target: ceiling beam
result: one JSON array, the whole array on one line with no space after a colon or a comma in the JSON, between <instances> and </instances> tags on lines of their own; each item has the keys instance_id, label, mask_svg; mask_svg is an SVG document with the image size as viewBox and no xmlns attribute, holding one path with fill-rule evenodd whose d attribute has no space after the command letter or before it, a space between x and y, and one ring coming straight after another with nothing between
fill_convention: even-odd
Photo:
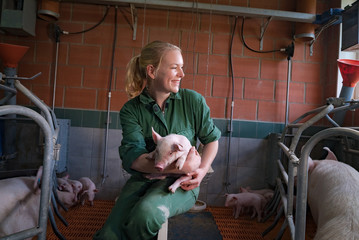
<instances>
[{"instance_id":1,"label":"ceiling beam","mask_svg":"<svg viewBox=\"0 0 359 240\"><path fill-rule=\"evenodd\" d=\"M223 15L235 16L256 17L266 17L264 18L272 17L273 20L280 20L296 22L300 22L313 23L316 19L316 15L314 14L305 13L288 11L254 8L235 6L215 4L202 3L194 2L174 1L162 0L75 0L60 0L60 2L70 2L105 5L118 5L127 6L129 7L132 3L135 7L142 8L165 9L165 10L198 12L203 13L209 13Z\"/></svg>"}]
</instances>

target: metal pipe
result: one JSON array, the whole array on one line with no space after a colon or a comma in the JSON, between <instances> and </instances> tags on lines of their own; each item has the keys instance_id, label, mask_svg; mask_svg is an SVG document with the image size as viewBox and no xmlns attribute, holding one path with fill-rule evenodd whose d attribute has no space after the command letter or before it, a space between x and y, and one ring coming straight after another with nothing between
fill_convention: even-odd
<instances>
[{"instance_id":1,"label":"metal pipe","mask_svg":"<svg viewBox=\"0 0 359 240\"><path fill-rule=\"evenodd\" d=\"M23 231L0 239L1 240L13 240L22 239L37 235L39 240L45 240L46 238L47 221L48 217L48 211L50 203L50 195L52 187L52 174L54 165L53 156L53 149L52 132L47 121L38 113L31 109L21 106L11 106L8 105L4 106L0 106L0 115L13 114L18 114L26 116L33 119L40 127L43 131L45 138L45 144L43 166L43 171L41 189L40 203L39 218L39 223L38 228L34 228Z\"/></svg>"},{"instance_id":2,"label":"metal pipe","mask_svg":"<svg viewBox=\"0 0 359 240\"><path fill-rule=\"evenodd\" d=\"M115 14L114 18L115 28L114 32L113 45L111 63L110 71L109 84L108 98L107 113L106 123L105 142L104 158L103 165L102 180L101 185L103 185L107 177L107 170L108 140L109 131L110 119L111 102L112 86L113 75L114 67L114 62L115 50L117 38L117 11L118 7L116 5L115 10Z\"/></svg>"},{"instance_id":3,"label":"metal pipe","mask_svg":"<svg viewBox=\"0 0 359 240\"><path fill-rule=\"evenodd\" d=\"M288 121L289 111L289 98L290 84L292 72L292 62L291 57L287 57L288 61L287 78L287 82L286 97L286 102L285 119L285 126L287 126L289 119Z\"/></svg>"},{"instance_id":4,"label":"metal pipe","mask_svg":"<svg viewBox=\"0 0 359 240\"><path fill-rule=\"evenodd\" d=\"M15 83L15 87L18 89L33 102L36 106L40 108L41 111L45 114L45 118L49 124L50 128L51 128L52 132L54 132L54 128L52 119L47 107L39 98L32 93L24 86L19 82L21 81L16 80Z\"/></svg>"},{"instance_id":5,"label":"metal pipe","mask_svg":"<svg viewBox=\"0 0 359 240\"><path fill-rule=\"evenodd\" d=\"M303 131L322 118L333 110L334 106L331 104L329 104L329 105L316 115L304 123L303 124L297 131L293 139L289 149L290 149L290 151L294 153L298 142Z\"/></svg>"},{"instance_id":6,"label":"metal pipe","mask_svg":"<svg viewBox=\"0 0 359 240\"><path fill-rule=\"evenodd\" d=\"M271 17L275 20L281 20L297 22L303 22L312 23L317 19L315 14L296 12L277 10L254 8L235 6L224 5L218 4L211 4L196 2L196 11L200 13L209 13L227 15L234 16L257 17ZM86 3L91 4L114 5L122 5L127 6L132 3L135 7L141 7L150 8L171 10L180 11L193 11L193 2L176 1L158 0L75 0L60 0L63 2L67 2Z\"/></svg>"},{"instance_id":7,"label":"metal pipe","mask_svg":"<svg viewBox=\"0 0 359 240\"><path fill-rule=\"evenodd\" d=\"M55 58L54 75L53 92L52 106L52 110L54 110L55 106L56 94L56 87L57 77L58 63L58 59L59 45L59 41L56 41L56 51Z\"/></svg>"},{"instance_id":8,"label":"metal pipe","mask_svg":"<svg viewBox=\"0 0 359 240\"><path fill-rule=\"evenodd\" d=\"M296 215L295 224L296 222L295 235L295 239L300 240L305 239L306 216L306 212L308 179L308 170L307 172L308 164L308 158L310 153L316 144L322 140L330 137L339 136L344 136L359 139L359 132L355 130L349 128L339 127L336 127L323 130L314 135L308 140L303 149L298 170L297 187Z\"/></svg>"}]
</instances>

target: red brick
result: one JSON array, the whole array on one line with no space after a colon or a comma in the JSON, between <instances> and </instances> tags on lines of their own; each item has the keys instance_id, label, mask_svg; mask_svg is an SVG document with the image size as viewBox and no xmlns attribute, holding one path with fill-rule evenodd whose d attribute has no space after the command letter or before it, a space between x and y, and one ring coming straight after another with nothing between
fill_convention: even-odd
<instances>
[{"instance_id":1,"label":"red brick","mask_svg":"<svg viewBox=\"0 0 359 240\"><path fill-rule=\"evenodd\" d=\"M114 67L119 67L126 68L127 65L133 56L133 49L131 48L123 48L125 47L118 48L118 46L115 50L114 61ZM102 47L101 60L101 64L99 64L103 67L110 67L111 65L113 48L109 46L110 47Z\"/></svg>"},{"instance_id":2,"label":"red brick","mask_svg":"<svg viewBox=\"0 0 359 240\"><path fill-rule=\"evenodd\" d=\"M281 80L287 80L288 62L283 60L282 61L272 60L262 60L261 65L261 74L260 72L261 79Z\"/></svg>"},{"instance_id":3,"label":"red brick","mask_svg":"<svg viewBox=\"0 0 359 240\"><path fill-rule=\"evenodd\" d=\"M293 23L288 21L272 20L269 24L264 36L266 37L278 39L284 38L285 39L291 40L293 37L292 33L293 31Z\"/></svg>"},{"instance_id":4,"label":"red brick","mask_svg":"<svg viewBox=\"0 0 359 240\"><path fill-rule=\"evenodd\" d=\"M300 103L304 103L304 96L305 90L304 92L305 87L304 83L289 82L289 102ZM285 81L278 81L276 82L275 95L275 100L281 102L286 101L287 87L287 82Z\"/></svg>"},{"instance_id":5,"label":"red brick","mask_svg":"<svg viewBox=\"0 0 359 240\"><path fill-rule=\"evenodd\" d=\"M82 74L83 70L82 67L76 66L70 66L60 65L58 66L57 77L57 85L60 86L74 87L78 87L82 86Z\"/></svg>"},{"instance_id":6,"label":"red brick","mask_svg":"<svg viewBox=\"0 0 359 240\"><path fill-rule=\"evenodd\" d=\"M292 80L297 82L301 82L316 83L320 82L320 75L321 65L319 64L313 63L309 63L293 62L292 67Z\"/></svg>"},{"instance_id":7,"label":"red brick","mask_svg":"<svg viewBox=\"0 0 359 240\"><path fill-rule=\"evenodd\" d=\"M194 90L201 94L203 96L208 97L206 96L211 96L211 88L212 90L211 83L211 77L207 75L197 75L193 76L193 74L189 74L191 75L186 75L186 77L182 80L181 84L181 88L193 89Z\"/></svg>"},{"instance_id":8,"label":"red brick","mask_svg":"<svg viewBox=\"0 0 359 240\"><path fill-rule=\"evenodd\" d=\"M278 0L265 0L267 1L259 0L250 0L250 4L249 7L255 8L270 9L277 10L278 8Z\"/></svg>"},{"instance_id":9,"label":"red brick","mask_svg":"<svg viewBox=\"0 0 359 240\"><path fill-rule=\"evenodd\" d=\"M194 69L197 69L197 54L196 54L192 52L184 52L183 50L182 54L184 63L184 69L185 75L193 74L194 73Z\"/></svg>"},{"instance_id":10,"label":"red brick","mask_svg":"<svg viewBox=\"0 0 359 240\"><path fill-rule=\"evenodd\" d=\"M231 37L229 34L214 34L213 37L213 54L230 54ZM232 55L242 56L243 54L243 45L239 37L239 34L235 34L233 41L232 51Z\"/></svg>"},{"instance_id":11,"label":"red brick","mask_svg":"<svg viewBox=\"0 0 359 240\"><path fill-rule=\"evenodd\" d=\"M230 3L230 5L237 6L247 7L247 2L249 1L245 0L231 0Z\"/></svg>"},{"instance_id":12,"label":"red brick","mask_svg":"<svg viewBox=\"0 0 359 240\"><path fill-rule=\"evenodd\" d=\"M21 82L29 82L32 84L41 84L45 85L50 83L50 67L52 67L48 64L27 64L23 63L25 64L19 64L18 67L18 74L16 74L20 77L32 77L37 74L40 73L42 74L31 80L21 80Z\"/></svg>"},{"instance_id":13,"label":"red brick","mask_svg":"<svg viewBox=\"0 0 359 240\"><path fill-rule=\"evenodd\" d=\"M309 105L303 104L291 103L289 107L289 122L293 122L295 120L299 117L307 112L311 111L314 109L318 108L321 105ZM301 121L299 122L304 122L308 120L309 118L313 117L313 115L309 115L311 116L308 116Z\"/></svg>"},{"instance_id":14,"label":"red brick","mask_svg":"<svg viewBox=\"0 0 359 240\"><path fill-rule=\"evenodd\" d=\"M244 98L247 99L269 100L273 100L274 98L274 81L268 80L247 79L245 79L244 84Z\"/></svg>"},{"instance_id":15,"label":"red brick","mask_svg":"<svg viewBox=\"0 0 359 240\"><path fill-rule=\"evenodd\" d=\"M234 99L233 116L234 119L254 120L258 120L256 119L257 111L257 101L250 100L246 100ZM231 103L232 99L228 97L227 104L226 118L230 118L231 108Z\"/></svg>"},{"instance_id":16,"label":"red brick","mask_svg":"<svg viewBox=\"0 0 359 240\"><path fill-rule=\"evenodd\" d=\"M84 34L84 43L87 44L97 44L101 43L101 45L108 45L112 46L113 45L114 31L114 25L99 25L99 26L92 30ZM90 24L86 24L84 29L88 29L92 25Z\"/></svg>"},{"instance_id":17,"label":"red brick","mask_svg":"<svg viewBox=\"0 0 359 240\"><path fill-rule=\"evenodd\" d=\"M53 87L42 85L34 85L32 88L32 93L45 103L47 106L52 107L52 101L53 91Z\"/></svg>"},{"instance_id":18,"label":"red brick","mask_svg":"<svg viewBox=\"0 0 359 240\"><path fill-rule=\"evenodd\" d=\"M55 92L55 107L63 108L64 106L64 87L57 86ZM51 107L52 105L52 99L51 101ZM53 90L51 90L52 92L53 94ZM54 87L52 86L51 86L52 88Z\"/></svg>"},{"instance_id":19,"label":"red brick","mask_svg":"<svg viewBox=\"0 0 359 240\"><path fill-rule=\"evenodd\" d=\"M80 65L97 66L99 65L100 51L100 47L96 46L78 45L70 45L69 58L69 64L72 65Z\"/></svg>"},{"instance_id":20,"label":"red brick","mask_svg":"<svg viewBox=\"0 0 359 240\"><path fill-rule=\"evenodd\" d=\"M126 70L123 68L117 68L115 73L116 77L113 86L112 84L112 89L125 91L125 80Z\"/></svg>"},{"instance_id":21,"label":"red brick","mask_svg":"<svg viewBox=\"0 0 359 240\"><path fill-rule=\"evenodd\" d=\"M90 68L84 67L84 72L83 87L90 88L104 89L108 89L109 85L110 69L111 68L98 68L88 67ZM113 80L115 76L114 74L116 73L113 73Z\"/></svg>"},{"instance_id":22,"label":"red brick","mask_svg":"<svg viewBox=\"0 0 359 240\"><path fill-rule=\"evenodd\" d=\"M69 21L71 17L72 5L72 3L61 2L61 4L59 4L59 21Z\"/></svg>"},{"instance_id":23,"label":"red brick","mask_svg":"<svg viewBox=\"0 0 359 240\"><path fill-rule=\"evenodd\" d=\"M149 32L149 42L151 42L157 40L166 41L164 42L169 42L177 46L179 46L180 35L178 30L171 30L156 28L151 28Z\"/></svg>"},{"instance_id":24,"label":"red brick","mask_svg":"<svg viewBox=\"0 0 359 240\"><path fill-rule=\"evenodd\" d=\"M279 122L284 122L285 120L285 103L280 102L264 101L259 101L258 110L258 120L260 121Z\"/></svg>"},{"instance_id":25,"label":"red brick","mask_svg":"<svg viewBox=\"0 0 359 240\"><path fill-rule=\"evenodd\" d=\"M229 61L228 60L228 56L214 55L200 54L199 56L199 60L198 73L201 74L210 74L226 76L228 73L228 65Z\"/></svg>"},{"instance_id":26,"label":"red brick","mask_svg":"<svg viewBox=\"0 0 359 240\"><path fill-rule=\"evenodd\" d=\"M189 12L169 11L169 15L168 28L173 29L178 29L189 30L195 32L196 30L196 26L200 25L199 24L199 15Z\"/></svg>"},{"instance_id":27,"label":"red brick","mask_svg":"<svg viewBox=\"0 0 359 240\"><path fill-rule=\"evenodd\" d=\"M111 111L120 111L123 106L129 99L126 93L122 91L118 91L114 90L115 91L111 91ZM105 110L107 109L108 99L108 91L100 90L98 96L97 109L101 110Z\"/></svg>"},{"instance_id":28,"label":"red brick","mask_svg":"<svg viewBox=\"0 0 359 240\"><path fill-rule=\"evenodd\" d=\"M181 45L182 51L189 52L189 51L203 53L212 53L212 42L211 35L207 33L197 32L183 32L182 34L182 38Z\"/></svg>"},{"instance_id":29,"label":"red brick","mask_svg":"<svg viewBox=\"0 0 359 240\"><path fill-rule=\"evenodd\" d=\"M31 102L29 98L25 96L22 92L18 91L18 92L16 96L16 103L17 105L28 106L33 106L33 104L31 104Z\"/></svg>"},{"instance_id":30,"label":"red brick","mask_svg":"<svg viewBox=\"0 0 359 240\"><path fill-rule=\"evenodd\" d=\"M93 23L98 23L103 17L106 11L107 6L96 5L88 4L84 4L78 3L80 4L73 4L72 11L72 21L77 21Z\"/></svg>"},{"instance_id":31,"label":"red brick","mask_svg":"<svg viewBox=\"0 0 359 240\"><path fill-rule=\"evenodd\" d=\"M55 44L51 42L37 42L36 45L36 62L39 63L50 63L55 61L56 49L56 44Z\"/></svg>"},{"instance_id":32,"label":"red brick","mask_svg":"<svg viewBox=\"0 0 359 240\"><path fill-rule=\"evenodd\" d=\"M95 109L96 103L96 90L92 89L74 88L66 88L65 92L64 107L67 108L89 109Z\"/></svg>"},{"instance_id":33,"label":"red brick","mask_svg":"<svg viewBox=\"0 0 359 240\"><path fill-rule=\"evenodd\" d=\"M234 76L237 77L243 77L254 78L258 78L259 72L259 59L253 58L246 58L232 57L233 68Z\"/></svg>"},{"instance_id":34,"label":"red brick","mask_svg":"<svg viewBox=\"0 0 359 240\"><path fill-rule=\"evenodd\" d=\"M213 87L213 96L216 97L225 97L232 98L232 78L230 77L214 76ZM234 82L235 86L234 95L235 98L242 98L243 86L243 79L241 78L234 78Z\"/></svg>"},{"instance_id":35,"label":"red brick","mask_svg":"<svg viewBox=\"0 0 359 240\"><path fill-rule=\"evenodd\" d=\"M212 118L224 118L225 116L225 108L224 108L226 100L224 99L226 98L218 98L206 97L206 102L210 109L210 113Z\"/></svg>"},{"instance_id":36,"label":"red brick","mask_svg":"<svg viewBox=\"0 0 359 240\"><path fill-rule=\"evenodd\" d=\"M66 43L61 43L59 44L58 59L58 64L67 64L68 60L68 51L69 47L68 45L70 44Z\"/></svg>"},{"instance_id":37,"label":"red brick","mask_svg":"<svg viewBox=\"0 0 359 240\"><path fill-rule=\"evenodd\" d=\"M129 25L125 25L127 26L118 26L117 35L117 46L124 47L136 47L141 48L142 46L142 41L143 39L147 39L147 31L143 31L143 25L138 25L137 28L136 33L135 40L133 40L133 36L134 32ZM146 36L143 35L145 34Z\"/></svg>"},{"instance_id":38,"label":"red brick","mask_svg":"<svg viewBox=\"0 0 359 240\"><path fill-rule=\"evenodd\" d=\"M49 22L46 21L41 19L37 18L36 23L35 35L35 39L38 41L49 41L53 39L49 36L48 29Z\"/></svg>"},{"instance_id":39,"label":"red brick","mask_svg":"<svg viewBox=\"0 0 359 240\"><path fill-rule=\"evenodd\" d=\"M228 16L211 14L201 14L201 20L200 31L204 32L219 33L226 33L231 32L231 22L232 22Z\"/></svg>"},{"instance_id":40,"label":"red brick","mask_svg":"<svg viewBox=\"0 0 359 240\"><path fill-rule=\"evenodd\" d=\"M296 11L296 2L294 1L283 0L279 0L279 10L288 11Z\"/></svg>"},{"instance_id":41,"label":"red brick","mask_svg":"<svg viewBox=\"0 0 359 240\"><path fill-rule=\"evenodd\" d=\"M147 28L155 28L153 27L160 28L167 28L168 22L168 11L166 10L148 9L147 7L145 14L145 19L142 21L145 21L145 24ZM161 36L162 38L162 34L157 36Z\"/></svg>"},{"instance_id":42,"label":"red brick","mask_svg":"<svg viewBox=\"0 0 359 240\"><path fill-rule=\"evenodd\" d=\"M323 104L325 103L325 99L323 99L323 92L324 90L321 84L317 83L312 84L308 83L306 85L306 92L305 99L305 103L310 104Z\"/></svg>"}]
</instances>

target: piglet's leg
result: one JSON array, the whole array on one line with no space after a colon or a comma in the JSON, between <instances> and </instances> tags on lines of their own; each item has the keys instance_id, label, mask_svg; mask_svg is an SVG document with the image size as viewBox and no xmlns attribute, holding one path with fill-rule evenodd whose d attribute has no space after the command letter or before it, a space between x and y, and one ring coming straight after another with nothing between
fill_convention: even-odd
<instances>
[{"instance_id":1,"label":"piglet's leg","mask_svg":"<svg viewBox=\"0 0 359 240\"><path fill-rule=\"evenodd\" d=\"M175 192L178 187L179 187L182 182L192 179L192 176L189 176L185 175L179 178L171 185L170 185L168 189L173 193Z\"/></svg>"}]
</instances>

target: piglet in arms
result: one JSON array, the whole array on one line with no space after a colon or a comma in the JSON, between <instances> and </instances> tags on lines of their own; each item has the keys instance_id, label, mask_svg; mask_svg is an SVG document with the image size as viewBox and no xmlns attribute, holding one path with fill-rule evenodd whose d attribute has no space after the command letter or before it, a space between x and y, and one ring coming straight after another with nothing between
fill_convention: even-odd
<instances>
[{"instance_id":1,"label":"piglet in arms","mask_svg":"<svg viewBox=\"0 0 359 240\"><path fill-rule=\"evenodd\" d=\"M185 162L190 149L192 148L192 146L188 139L185 136L176 134L171 134L164 137L160 136L152 127L152 136L154 141L157 145L156 150L149 154L148 158L154 159L156 169L161 172L167 167L174 162L177 169L180 170L182 169ZM185 175L179 175L180 176L170 187L169 185L169 189L173 194L182 182L189 180L193 177ZM152 179L163 179L168 176L172 176L175 174L156 173L152 174L145 174L145 177ZM178 176L176 173L175 176Z\"/></svg>"}]
</instances>

